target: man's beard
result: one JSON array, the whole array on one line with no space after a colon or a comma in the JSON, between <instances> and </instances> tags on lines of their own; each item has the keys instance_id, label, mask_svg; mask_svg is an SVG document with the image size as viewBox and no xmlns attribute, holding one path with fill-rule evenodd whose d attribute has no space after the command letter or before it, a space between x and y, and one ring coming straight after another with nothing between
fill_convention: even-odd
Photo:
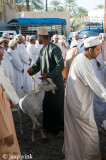
<instances>
[{"instance_id":1,"label":"man's beard","mask_svg":"<svg viewBox=\"0 0 106 160\"><path fill-rule=\"evenodd\" d=\"M9 46L4 46L4 47L7 52L8 47Z\"/></svg>"},{"instance_id":2,"label":"man's beard","mask_svg":"<svg viewBox=\"0 0 106 160\"><path fill-rule=\"evenodd\" d=\"M22 42L18 42L18 44L22 44Z\"/></svg>"},{"instance_id":3,"label":"man's beard","mask_svg":"<svg viewBox=\"0 0 106 160\"><path fill-rule=\"evenodd\" d=\"M39 42L39 44L43 44L42 40L38 41Z\"/></svg>"},{"instance_id":4,"label":"man's beard","mask_svg":"<svg viewBox=\"0 0 106 160\"><path fill-rule=\"evenodd\" d=\"M91 57L92 59L96 59L98 55L95 55L94 51L93 53L92 51Z\"/></svg>"}]
</instances>

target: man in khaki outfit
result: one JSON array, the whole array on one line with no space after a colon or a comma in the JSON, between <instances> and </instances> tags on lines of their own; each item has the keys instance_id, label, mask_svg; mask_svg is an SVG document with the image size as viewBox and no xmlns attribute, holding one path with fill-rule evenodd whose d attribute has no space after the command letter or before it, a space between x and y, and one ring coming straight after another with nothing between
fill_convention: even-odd
<instances>
[{"instance_id":1,"label":"man in khaki outfit","mask_svg":"<svg viewBox=\"0 0 106 160\"><path fill-rule=\"evenodd\" d=\"M18 104L19 99L16 93L11 85L9 81L5 76L3 72L3 70L0 65L0 160L10 160L8 159L17 160L15 159L21 160L21 156L20 151L17 140L14 125L12 115L10 108L10 103L12 106ZM3 56L4 48L0 46L0 63L1 61Z\"/></svg>"}]
</instances>

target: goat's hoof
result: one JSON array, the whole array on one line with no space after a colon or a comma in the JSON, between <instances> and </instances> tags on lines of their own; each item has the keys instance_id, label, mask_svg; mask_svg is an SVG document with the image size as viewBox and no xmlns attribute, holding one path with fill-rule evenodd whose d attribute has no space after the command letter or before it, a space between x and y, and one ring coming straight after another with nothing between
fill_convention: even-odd
<instances>
[{"instance_id":1,"label":"goat's hoof","mask_svg":"<svg viewBox=\"0 0 106 160\"><path fill-rule=\"evenodd\" d=\"M43 136L42 138L42 142L46 142L47 140L46 136Z\"/></svg>"},{"instance_id":2,"label":"goat's hoof","mask_svg":"<svg viewBox=\"0 0 106 160\"><path fill-rule=\"evenodd\" d=\"M42 139L46 139L46 138L45 134L42 138Z\"/></svg>"},{"instance_id":3,"label":"goat's hoof","mask_svg":"<svg viewBox=\"0 0 106 160\"><path fill-rule=\"evenodd\" d=\"M35 141L34 137L32 140L32 143L36 142Z\"/></svg>"}]
</instances>

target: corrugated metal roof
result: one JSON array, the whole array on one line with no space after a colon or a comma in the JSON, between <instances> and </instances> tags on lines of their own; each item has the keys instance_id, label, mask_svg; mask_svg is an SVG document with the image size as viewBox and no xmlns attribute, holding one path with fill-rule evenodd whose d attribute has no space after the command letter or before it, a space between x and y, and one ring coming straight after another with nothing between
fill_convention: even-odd
<instances>
[{"instance_id":1,"label":"corrugated metal roof","mask_svg":"<svg viewBox=\"0 0 106 160\"><path fill-rule=\"evenodd\" d=\"M62 24L66 25L66 20L65 19L55 18L16 18L12 19L6 23L8 24L12 23L17 22L21 25L28 24Z\"/></svg>"}]
</instances>

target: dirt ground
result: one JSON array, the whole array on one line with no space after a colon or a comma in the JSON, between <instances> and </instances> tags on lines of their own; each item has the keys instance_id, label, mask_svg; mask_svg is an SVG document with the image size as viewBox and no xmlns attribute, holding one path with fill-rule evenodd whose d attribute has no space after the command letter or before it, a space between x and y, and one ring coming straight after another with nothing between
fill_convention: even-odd
<instances>
[{"instance_id":1,"label":"dirt ground","mask_svg":"<svg viewBox=\"0 0 106 160\"><path fill-rule=\"evenodd\" d=\"M41 135L39 131L35 133L35 142L32 143L31 135L32 133L32 123L30 117L23 113L21 113L23 126L23 136L21 136L20 129L19 117L18 114L17 109L13 109L12 114L13 112L13 117L15 125L16 132L18 140L18 141L20 147L21 153L21 155L25 156L22 158L28 160L28 158L31 159L33 158L33 160L60 160L64 159L64 156L62 152L63 140L63 138L56 138L56 135L52 133L45 133L47 137L47 139L46 140L42 140Z\"/></svg>"},{"instance_id":2,"label":"dirt ground","mask_svg":"<svg viewBox=\"0 0 106 160\"><path fill-rule=\"evenodd\" d=\"M64 156L62 152L63 140L64 142L63 138L56 138L56 135L52 133L45 133L47 137L48 138L44 141L42 140L40 132L36 132L35 135L35 142L32 143L31 137L32 131L32 123L30 117L23 113L21 113L22 117L23 127L23 136L21 136L20 131L20 126L18 113L17 109L14 109L12 110L14 122L15 124L16 132L18 140L18 141L20 148L22 157L23 155L23 160L25 159L26 160L32 159L33 160L60 160L64 159ZM100 147L103 157L104 157L103 160L106 160L106 136L102 133L101 132L99 133L100 137Z\"/></svg>"}]
</instances>

